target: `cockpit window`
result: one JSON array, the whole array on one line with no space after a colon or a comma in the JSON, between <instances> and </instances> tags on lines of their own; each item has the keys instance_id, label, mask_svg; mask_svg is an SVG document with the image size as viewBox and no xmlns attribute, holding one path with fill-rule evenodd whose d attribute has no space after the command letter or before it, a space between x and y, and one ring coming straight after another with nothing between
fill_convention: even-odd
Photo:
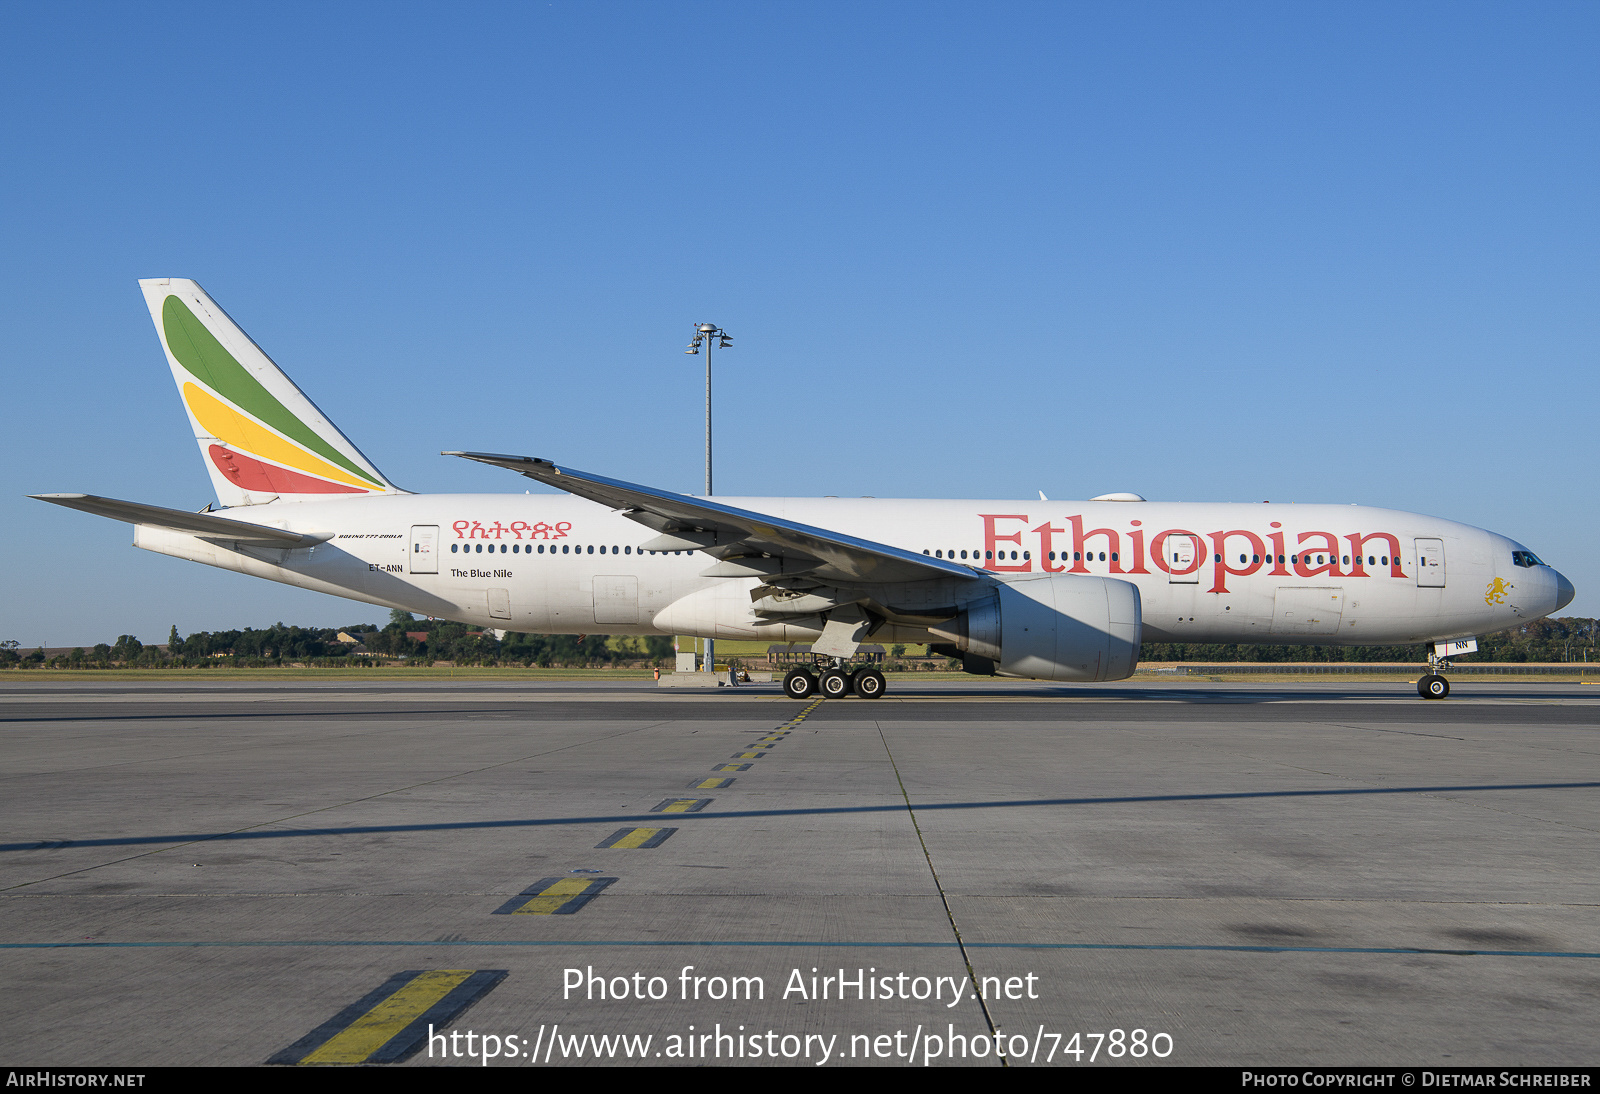
<instances>
[{"instance_id":1,"label":"cockpit window","mask_svg":"<svg viewBox=\"0 0 1600 1094\"><path fill-rule=\"evenodd\" d=\"M1512 560L1515 566L1528 568L1545 565L1542 561L1535 556L1532 552L1524 551L1512 551Z\"/></svg>"}]
</instances>

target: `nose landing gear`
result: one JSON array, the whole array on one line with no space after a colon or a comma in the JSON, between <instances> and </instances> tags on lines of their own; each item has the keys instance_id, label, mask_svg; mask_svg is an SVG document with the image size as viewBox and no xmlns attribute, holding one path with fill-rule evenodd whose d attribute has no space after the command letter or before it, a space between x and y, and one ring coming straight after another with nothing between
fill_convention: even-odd
<instances>
[{"instance_id":1,"label":"nose landing gear","mask_svg":"<svg viewBox=\"0 0 1600 1094\"><path fill-rule=\"evenodd\" d=\"M1425 699L1443 699L1449 695L1450 687L1448 680L1443 675L1429 674L1420 679L1417 684L1419 695Z\"/></svg>"},{"instance_id":2,"label":"nose landing gear","mask_svg":"<svg viewBox=\"0 0 1600 1094\"><path fill-rule=\"evenodd\" d=\"M1429 650L1429 672L1417 682L1418 693L1422 698L1435 700L1447 698L1451 690L1449 682L1441 673L1451 667L1449 661L1441 659L1435 651Z\"/></svg>"}]
</instances>

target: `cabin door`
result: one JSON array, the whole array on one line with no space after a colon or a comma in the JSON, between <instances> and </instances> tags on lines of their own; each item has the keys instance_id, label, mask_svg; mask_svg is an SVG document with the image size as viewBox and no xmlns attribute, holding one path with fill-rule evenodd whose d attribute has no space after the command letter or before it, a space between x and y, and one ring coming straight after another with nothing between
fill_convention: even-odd
<instances>
[{"instance_id":1,"label":"cabin door","mask_svg":"<svg viewBox=\"0 0 1600 1094\"><path fill-rule=\"evenodd\" d=\"M1444 549L1441 539L1415 539L1417 559L1416 584L1420 587L1446 587L1446 573Z\"/></svg>"},{"instance_id":2,"label":"cabin door","mask_svg":"<svg viewBox=\"0 0 1600 1094\"><path fill-rule=\"evenodd\" d=\"M413 574L434 574L438 573L437 550L439 535L439 526L412 526L410 530L409 547L409 572Z\"/></svg>"},{"instance_id":3,"label":"cabin door","mask_svg":"<svg viewBox=\"0 0 1600 1094\"><path fill-rule=\"evenodd\" d=\"M1170 574L1169 581L1175 584L1195 584L1199 583L1203 550L1198 537L1190 534L1168 535L1164 543L1165 561Z\"/></svg>"}]
</instances>

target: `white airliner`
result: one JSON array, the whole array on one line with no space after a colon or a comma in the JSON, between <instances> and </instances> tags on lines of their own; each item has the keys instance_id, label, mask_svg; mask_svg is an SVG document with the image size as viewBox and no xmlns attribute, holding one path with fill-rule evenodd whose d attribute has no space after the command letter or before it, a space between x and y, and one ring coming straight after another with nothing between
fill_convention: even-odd
<instances>
[{"instance_id":1,"label":"white airliner","mask_svg":"<svg viewBox=\"0 0 1600 1094\"><path fill-rule=\"evenodd\" d=\"M447 453L509 469L567 493L419 495L394 487L194 281L164 277L140 282L221 506L193 513L81 494L34 495L42 500L133 523L140 548L309 589L499 630L544 633L668 634L813 645L819 672L797 668L784 679L788 695L878 698L886 689L882 673L850 664L862 641L925 643L962 661L968 672L1055 681L1113 681L1133 673L1142 641L1348 645L1437 642L1418 692L1432 699L1449 694L1439 658L1471 639L1558 611L1575 596L1569 581L1514 540L1435 517L1349 505L1165 504L1117 493L1085 502L694 497L611 479L528 457L465 452Z\"/></svg>"}]
</instances>

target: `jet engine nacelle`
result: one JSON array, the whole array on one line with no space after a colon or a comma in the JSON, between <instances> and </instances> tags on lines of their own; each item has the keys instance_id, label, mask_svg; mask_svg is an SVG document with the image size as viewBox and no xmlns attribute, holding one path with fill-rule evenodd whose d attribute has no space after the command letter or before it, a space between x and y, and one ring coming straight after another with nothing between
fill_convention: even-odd
<instances>
[{"instance_id":1,"label":"jet engine nacelle","mask_svg":"<svg viewBox=\"0 0 1600 1094\"><path fill-rule=\"evenodd\" d=\"M928 628L933 634L949 640L965 655L969 670L977 659L989 660L998 674L1035 679L1090 682L1119 680L1129 677L1136 667L1141 643L1141 614L1138 588L1130 582L1095 576L1069 575L1039 575L1006 580L990 597L967 605L948 623Z\"/></svg>"}]
</instances>

